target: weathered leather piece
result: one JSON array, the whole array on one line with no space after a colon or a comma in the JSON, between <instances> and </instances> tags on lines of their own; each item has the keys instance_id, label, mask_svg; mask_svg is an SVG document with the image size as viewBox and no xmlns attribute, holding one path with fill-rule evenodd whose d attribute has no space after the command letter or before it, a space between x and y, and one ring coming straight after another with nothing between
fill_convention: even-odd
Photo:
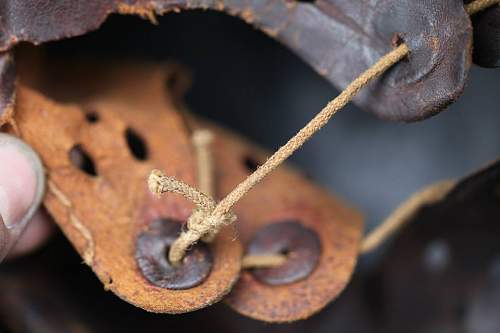
<instances>
[{"instance_id":1,"label":"weathered leather piece","mask_svg":"<svg viewBox=\"0 0 500 333\"><path fill-rule=\"evenodd\" d=\"M362 92L355 100L358 105L385 119L408 121L420 120L439 112L458 97L463 89L470 65L472 33L470 21L460 0L418 1L380 0L376 1L318 0L313 3L281 0L230 0L224 1L202 0L193 1L185 0L68 0L53 2L43 2L32 0L5 0L0 5L0 50L7 50L20 41L28 41L37 44L83 34L98 28L110 13L136 14L154 21L155 16L182 9L211 9L220 10L239 17L280 41L299 55L319 73L341 89L393 47L398 38L410 46L411 56Z\"/></svg>"},{"instance_id":2,"label":"weathered leather piece","mask_svg":"<svg viewBox=\"0 0 500 333\"><path fill-rule=\"evenodd\" d=\"M118 73L93 71L87 72L95 79L99 74L100 80L85 80L90 84L104 85L110 81L115 84L108 89L101 88L99 95L91 95L78 100L78 104L59 104L22 85L18 85L15 118L20 136L38 152L47 170L49 186L44 203L53 217L88 265L92 268L105 287L126 301L148 311L172 313L188 312L213 304L225 295L236 281L240 270L241 246L230 229L224 230L210 246L214 262L209 275L200 285L189 289L173 291L155 286L145 279L135 259L136 238L149 224L162 217L185 221L192 211L191 202L174 195L160 199L154 198L147 188L146 180L151 168L161 168L191 184L195 184L195 166L190 138L184 123L164 91L165 72L141 71L139 66L135 72ZM144 142L148 152L139 155L126 139L127 128L132 128ZM69 95L77 86L65 85ZM81 95L84 85L77 88L76 93Z\"/></svg>"},{"instance_id":3,"label":"weathered leather piece","mask_svg":"<svg viewBox=\"0 0 500 333\"><path fill-rule=\"evenodd\" d=\"M10 52L1 52L0 55L0 126L4 125L12 116L15 97L15 90L16 74L14 61L13 57Z\"/></svg>"},{"instance_id":4,"label":"weathered leather piece","mask_svg":"<svg viewBox=\"0 0 500 333\"><path fill-rule=\"evenodd\" d=\"M493 68L500 67L500 6L486 9L484 12L477 13L472 19L474 35L473 36L474 43L473 52L473 59L474 63L480 66ZM469 3L474 0L465 0L465 3Z\"/></svg>"},{"instance_id":5,"label":"weathered leather piece","mask_svg":"<svg viewBox=\"0 0 500 333\"><path fill-rule=\"evenodd\" d=\"M177 127L180 115L173 112L172 101L180 96L171 96L165 84L172 72L161 67L126 64L121 66L78 65L60 66L60 74L53 71L43 83L44 92L61 100L73 100L86 107L78 111L80 119L90 112L98 114L100 119L88 125L77 122L82 128L84 146L95 161L97 172L110 180L106 181L121 191L121 201L146 185L145 171L163 167L166 173L193 184L192 170L195 166L182 133ZM250 272L243 272L242 277L227 302L239 312L256 319L275 322L293 321L306 318L319 311L336 297L348 283L354 270L362 234L362 217L323 189L313 185L297 172L282 166L248 194L233 209L239 218L234 227L226 228L213 253L216 261L213 270L217 270L217 259L228 260L223 267L232 274L236 254L239 263L241 253L237 239L245 243L264 225L287 219L297 221L316 233L322 242L319 262L310 275L296 282L279 286L259 284ZM68 178L66 174L73 171L71 166L61 167L46 155L46 134L33 130L35 120L43 121L33 108L15 115L22 135L30 142L39 136L34 146L47 161L49 170L57 170L54 180L68 196L74 191L76 212L85 213L82 223L95 231L96 242L109 251L101 256L107 260L93 268L107 287L133 304L138 305L134 300L124 297L117 281L128 280L129 270L137 270L130 261L135 255L128 243L111 252L105 242L113 244L115 238L121 240L129 231L121 229L119 234L106 227L106 222L98 221L102 228L95 226L90 218L101 215L100 206L109 206L114 200L93 192L80 195L71 178L83 176L77 173ZM214 130L216 140L212 146L216 163L217 194L219 198L226 194L252 171L246 158L263 161L267 154L237 136L210 124L187 117L189 127L208 126ZM151 151L149 159L140 163L140 181L136 176L137 161L132 160L120 140L116 140L123 131L123 120L145 138ZM131 205L145 206L146 213L138 214L150 216L148 207L152 206L159 212L174 214L173 218L185 218L191 211L185 209L186 201L171 194L158 201L146 195L146 202L130 200ZM85 243L69 223L52 195L48 195L46 203L59 224L83 256L85 252ZM113 283L108 287L105 272L117 257L126 262L125 267L113 276ZM50 127L54 133L62 127L66 133L72 127L65 116ZM192 290L194 299L210 294L210 287L204 283ZM20 87L18 109L26 109L21 103L27 99L25 89ZM170 312L158 307L161 299L158 295L157 304L148 304L147 310ZM158 289L151 285L142 286L149 294L154 296ZM73 114L71 108L54 104L62 113ZM99 141L102 136L115 138L116 143L110 145L111 139ZM58 176L59 172L65 175L64 180ZM135 236L138 228L131 227ZM226 280L216 275L213 279ZM178 161L184 153L187 158ZM224 257L221 250L229 252ZM96 250L96 261L100 255ZM135 184L132 190L128 184Z\"/></svg>"},{"instance_id":6,"label":"weathered leather piece","mask_svg":"<svg viewBox=\"0 0 500 333\"><path fill-rule=\"evenodd\" d=\"M378 297L379 318L382 332L429 332L433 331L450 332L496 332L500 324L498 314L500 303L500 160L489 167L461 180L451 192L439 203L422 208L390 246L369 287Z\"/></svg>"},{"instance_id":7,"label":"weathered leather piece","mask_svg":"<svg viewBox=\"0 0 500 333\"><path fill-rule=\"evenodd\" d=\"M263 284L249 271L242 272L240 279L226 299L227 303L238 312L255 319L270 322L289 322L307 318L321 310L341 293L351 279L357 260L362 234L362 218L357 212L319 186L313 184L298 172L285 166L278 168L252 190L235 206L234 210L238 217L235 227L240 241L246 249L256 233L265 227L286 221L298 221L306 228L315 232L321 243L321 254L317 265L310 275L296 282L279 285ZM250 174L252 166L263 162L269 155L240 137L211 123L198 121L197 126L212 129L215 135L213 147L217 173L218 195L222 196L230 191L242 180Z\"/></svg>"},{"instance_id":8,"label":"weathered leather piece","mask_svg":"<svg viewBox=\"0 0 500 333\"><path fill-rule=\"evenodd\" d=\"M500 67L500 5L496 8L487 9L484 13L480 13L473 19L474 31L474 51L473 58L475 63L484 67L491 67L493 68Z\"/></svg>"}]
</instances>

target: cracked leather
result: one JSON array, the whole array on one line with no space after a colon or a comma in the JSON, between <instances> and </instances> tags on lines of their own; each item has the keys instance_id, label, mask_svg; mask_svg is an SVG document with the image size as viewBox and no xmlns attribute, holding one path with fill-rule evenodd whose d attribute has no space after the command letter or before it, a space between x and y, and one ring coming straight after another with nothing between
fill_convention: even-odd
<instances>
[{"instance_id":1,"label":"cracked leather","mask_svg":"<svg viewBox=\"0 0 500 333\"><path fill-rule=\"evenodd\" d=\"M354 101L357 105L385 119L404 121L416 121L432 116L457 99L464 87L471 61L472 30L470 20L463 8L463 2L458 0L421 1L381 0L320 0L310 3L287 0L229 0L225 1L203 0L75 0L47 1L24 0L8 0L0 2L0 51L7 51L19 42L26 41L36 44L84 34L99 27L110 13L133 14L155 21L155 16L183 9L214 9L239 17L281 42L299 55L320 74L341 89L393 47L397 39L407 43L411 51L409 58L398 64L379 79L361 92Z\"/></svg>"}]
</instances>

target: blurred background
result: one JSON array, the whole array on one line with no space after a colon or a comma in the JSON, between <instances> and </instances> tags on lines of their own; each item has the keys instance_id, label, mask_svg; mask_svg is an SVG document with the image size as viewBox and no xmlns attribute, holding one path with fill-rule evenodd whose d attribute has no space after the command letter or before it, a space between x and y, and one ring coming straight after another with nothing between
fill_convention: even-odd
<instances>
[{"instance_id":1,"label":"blurred background","mask_svg":"<svg viewBox=\"0 0 500 333\"><path fill-rule=\"evenodd\" d=\"M77 38L48 44L49 55L56 57L71 55L154 61L174 61L185 65L193 71L193 85L187 96L187 103L192 111L214 120L243 134L269 150L276 150L339 92L282 45L237 19L223 14L209 11L193 11L161 17L157 26L138 18L113 15L99 30ZM498 69L483 69L473 66L468 84L462 97L444 112L424 122L407 124L382 121L350 104L344 109L290 160L310 176L314 181L330 189L364 213L368 230L373 228L412 193L435 181L461 177L500 157L500 77ZM352 284L339 301L308 322L286 326L269 326L239 317L220 305L175 320L135 311L134 316L163 321L164 329L191 327L195 321L202 327L225 331L251 332L268 331L298 332L307 329L324 332L366 332L375 314L366 315L359 301L376 302L372 287L367 294L365 287L359 287L359 271ZM130 315L131 307L107 293L99 303L80 302L78 306L94 306L105 314L107 305L114 304L118 310L108 315L119 321L121 316ZM60 275L81 276L87 274L94 289L99 286L86 267L68 264L79 260L74 255L62 269L59 265L49 267ZM357 269L362 272L378 262L379 255L362 261ZM42 255L48 256L60 246L52 244ZM29 257L12 264L13 273ZM128 326L128 330L133 331L149 326ZM437 330L444 333L478 330ZM81 289L68 292L84 296ZM210 319L212 315L225 322Z\"/></svg>"}]
</instances>

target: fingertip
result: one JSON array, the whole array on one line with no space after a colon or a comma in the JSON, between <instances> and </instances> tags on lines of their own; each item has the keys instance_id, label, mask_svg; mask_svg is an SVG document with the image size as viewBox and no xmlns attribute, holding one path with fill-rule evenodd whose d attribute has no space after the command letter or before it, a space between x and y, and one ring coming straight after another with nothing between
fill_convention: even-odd
<instances>
[{"instance_id":1,"label":"fingertip","mask_svg":"<svg viewBox=\"0 0 500 333\"><path fill-rule=\"evenodd\" d=\"M0 263L4 258L8 250L9 246L8 237L8 231L4 223L4 221L0 213Z\"/></svg>"},{"instance_id":2,"label":"fingertip","mask_svg":"<svg viewBox=\"0 0 500 333\"><path fill-rule=\"evenodd\" d=\"M3 133L0 133L0 171L0 213L2 217L10 238L17 238L20 234L39 206L43 196L45 185L45 179L42 164L37 154L27 145L19 139Z\"/></svg>"},{"instance_id":3,"label":"fingertip","mask_svg":"<svg viewBox=\"0 0 500 333\"><path fill-rule=\"evenodd\" d=\"M42 246L54 231L54 227L47 212L43 209L39 209L35 214L16 243L8 254L6 259L10 259L27 254L36 250Z\"/></svg>"}]
</instances>

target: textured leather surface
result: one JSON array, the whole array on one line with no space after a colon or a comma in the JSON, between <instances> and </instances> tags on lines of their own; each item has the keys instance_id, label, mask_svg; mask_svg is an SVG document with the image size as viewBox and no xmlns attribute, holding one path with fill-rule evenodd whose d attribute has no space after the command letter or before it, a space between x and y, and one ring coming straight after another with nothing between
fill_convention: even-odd
<instances>
[{"instance_id":1,"label":"textured leather surface","mask_svg":"<svg viewBox=\"0 0 500 333\"><path fill-rule=\"evenodd\" d=\"M4 53L0 53L0 126L7 122L12 115L13 110L13 106L15 94L15 82L16 76L14 63L13 58L9 52Z\"/></svg>"},{"instance_id":2,"label":"textured leather surface","mask_svg":"<svg viewBox=\"0 0 500 333\"><path fill-rule=\"evenodd\" d=\"M298 54L318 72L341 90L353 79L391 49L398 39L406 42L412 51L408 60L399 64L358 96L355 103L383 118L392 120L413 121L426 118L440 111L458 97L463 89L471 61L472 31L470 21L463 8L463 2L458 0L421 1L381 0L376 1L328 0L318 0L313 3L279 0L230 0L226 1L150 0L123 1L115 0L65 0L61 1L7 0L0 3L0 50L4 51L21 41L28 41L36 44L83 34L98 28L110 13L136 14L154 21L155 15L183 9L207 8L224 11L239 17L280 41Z\"/></svg>"}]
</instances>

